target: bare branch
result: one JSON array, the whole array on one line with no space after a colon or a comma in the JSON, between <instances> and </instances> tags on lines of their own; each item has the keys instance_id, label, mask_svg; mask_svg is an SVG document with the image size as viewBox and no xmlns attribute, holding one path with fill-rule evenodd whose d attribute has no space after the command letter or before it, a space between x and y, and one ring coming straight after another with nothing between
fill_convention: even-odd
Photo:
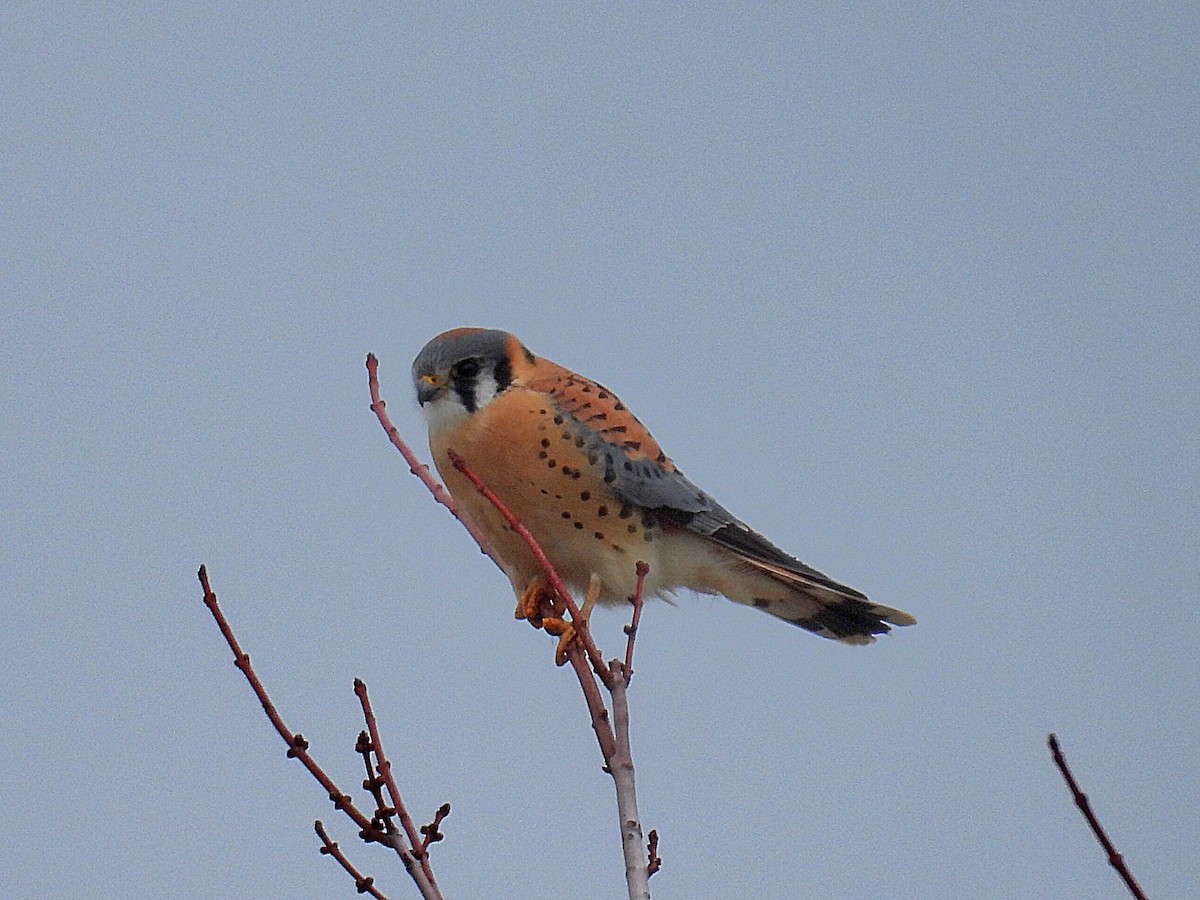
<instances>
[{"instance_id":1,"label":"bare branch","mask_svg":"<svg viewBox=\"0 0 1200 900\"><path fill-rule=\"evenodd\" d=\"M651 830L648 835L647 854L648 859L647 868L647 873L648 877L656 873L661 867L662 861L657 852L658 844L658 835L656 830Z\"/></svg>"},{"instance_id":2,"label":"bare branch","mask_svg":"<svg viewBox=\"0 0 1200 900\"><path fill-rule=\"evenodd\" d=\"M642 829L637 811L633 761L630 751L627 687L632 669L633 641L640 617L644 580L649 569L643 562L638 564L633 620L626 630L628 638L624 663L618 659L606 664L591 634L587 616L579 608L554 567L532 534L504 503L473 471L453 448L447 452L453 465L468 478L524 541L541 566L559 607L570 613L573 634L564 633L559 649L576 673L591 717L591 722L605 763L603 768L614 777L629 898L633 900L649 900L648 877L661 863L652 851L649 865L642 857ZM373 409L395 446L405 457L412 472L419 476L436 498L453 511L486 553L485 539L457 511L447 492L433 480L428 468L419 462L385 414L377 382L377 361L372 353L367 359ZM613 717L612 723L595 679L599 678L612 695ZM436 839L439 816L430 827L429 842ZM655 834L652 849L658 846Z\"/></svg>"},{"instance_id":3,"label":"bare branch","mask_svg":"<svg viewBox=\"0 0 1200 900\"><path fill-rule=\"evenodd\" d=\"M430 824L421 826L420 831L424 837L421 843L421 852L427 854L429 845L444 839L444 835L439 829L440 824L451 813L451 807L449 803L444 803L436 812L433 820Z\"/></svg>"},{"instance_id":4,"label":"bare branch","mask_svg":"<svg viewBox=\"0 0 1200 900\"><path fill-rule=\"evenodd\" d=\"M206 566L199 567L198 575L204 594L203 600L234 655L235 665L246 678L272 724L288 747L287 757L298 759L326 791L335 808L341 810L358 826L360 838L368 842L378 842L393 848L400 857L422 896L428 900L443 900L425 859L418 860L412 846L420 846L420 837L410 846L406 845L398 832L381 825L385 817L368 818L354 803L351 797L340 790L330 777L308 752L309 743L298 733L294 733L287 727L250 663L250 656L243 651L210 586ZM348 868L359 883L370 885L370 878L365 881L353 870ZM369 728L375 728L373 716L368 719ZM376 739L372 747L379 746Z\"/></svg>"},{"instance_id":5,"label":"bare branch","mask_svg":"<svg viewBox=\"0 0 1200 900\"><path fill-rule=\"evenodd\" d=\"M374 749L368 732L365 730L360 732L354 748L356 753L361 755L367 775L362 784L364 789L370 793L375 801L376 809L372 821L378 830L386 833L389 837L395 833L396 829L394 821L396 810L385 801L383 794L384 780L376 773L372 760Z\"/></svg>"},{"instance_id":6,"label":"bare branch","mask_svg":"<svg viewBox=\"0 0 1200 900\"><path fill-rule=\"evenodd\" d=\"M417 859L430 885L436 890L437 887L425 849L426 845L403 803L402 797L393 775L391 762L386 758L379 735L377 723L370 703L367 687L361 679L355 678L354 683L354 691L360 702L369 734L371 749L376 759L375 769L379 777L383 779L391 801L391 810L400 818L401 824L408 838L412 856Z\"/></svg>"},{"instance_id":7,"label":"bare branch","mask_svg":"<svg viewBox=\"0 0 1200 900\"><path fill-rule=\"evenodd\" d=\"M470 534L485 554L492 556L486 541L474 525L460 515L457 505L448 491L433 478L428 465L422 463L415 453L402 438L386 412L386 402L381 398L377 374L378 368L378 361L373 353L368 353L366 364L369 376L369 388L372 401L370 407L377 417L392 443L400 452L410 467L410 471L422 481L436 500L447 508L459 521Z\"/></svg>"},{"instance_id":8,"label":"bare branch","mask_svg":"<svg viewBox=\"0 0 1200 900\"><path fill-rule=\"evenodd\" d=\"M479 477L459 454L451 448L447 451L451 462L500 513L519 536L524 540L545 573L559 600L571 614L571 621L576 631L577 638L583 645L593 667L603 679L605 667L602 656L590 634L587 617L583 615L552 564L532 534L520 520L506 505Z\"/></svg>"},{"instance_id":9,"label":"bare branch","mask_svg":"<svg viewBox=\"0 0 1200 900\"><path fill-rule=\"evenodd\" d=\"M473 472L460 455L450 449L449 454L452 464L465 475L523 539L541 566L560 601L570 611L576 630L575 640L568 643L565 652L575 671L591 714L592 722L605 763L604 769L614 778L629 900L649 900L648 869L641 856L642 829L637 807L634 772L629 735L629 712L627 691L629 672L619 659L606 666L591 634L587 618L581 613L552 564L530 531L490 488ZM612 724L591 672L587 668L585 653L594 671L612 696ZM650 568L644 563L639 563L636 596L631 598L636 616L641 611L643 581ZM632 661L632 632L635 628L631 623L626 658Z\"/></svg>"},{"instance_id":10,"label":"bare branch","mask_svg":"<svg viewBox=\"0 0 1200 900\"><path fill-rule=\"evenodd\" d=\"M577 640L566 647L567 657L575 670L591 714L592 724L606 764L616 749L615 738L608 720L608 712L579 648L580 642L584 645L592 666L598 673L608 671L591 635L586 620L555 569L536 540L526 527L466 463L459 454L450 449L450 460L497 510L523 539L543 569L550 584L559 600L571 614Z\"/></svg>"},{"instance_id":11,"label":"bare branch","mask_svg":"<svg viewBox=\"0 0 1200 900\"><path fill-rule=\"evenodd\" d=\"M1146 900L1146 896L1128 869L1121 854L1117 851L1092 811L1088 798L1080 789L1061 751L1056 735L1052 733L1048 738L1048 745L1055 763L1059 769L1071 792L1075 803L1084 816L1094 834L1107 854L1109 863L1117 872L1132 895L1139 900Z\"/></svg>"},{"instance_id":12,"label":"bare branch","mask_svg":"<svg viewBox=\"0 0 1200 900\"><path fill-rule=\"evenodd\" d=\"M374 887L373 878L365 876L351 863L340 849L337 843L331 840L320 820L315 820L314 829L323 842L320 851L323 855L331 855L354 880L356 889L360 893L368 893L377 900L389 900L384 894Z\"/></svg>"},{"instance_id":13,"label":"bare branch","mask_svg":"<svg viewBox=\"0 0 1200 900\"><path fill-rule=\"evenodd\" d=\"M228 622L218 604L216 594L211 590L205 566L201 566L198 573L204 594L204 602L212 615L234 655L235 666L243 673L261 704L268 718L288 747L287 757L298 759L323 787L336 808L345 812L364 833L371 834L374 830L371 821L354 804L351 798L342 792L308 752L308 743L300 734L292 732L285 724L250 663L250 656L242 650Z\"/></svg>"},{"instance_id":14,"label":"bare branch","mask_svg":"<svg viewBox=\"0 0 1200 900\"><path fill-rule=\"evenodd\" d=\"M624 633L628 636L624 666L625 677L627 682L633 675L633 658L634 644L640 621L644 601L643 592L645 580L650 570L648 564L639 560L636 564L637 581L634 595L628 599L633 606L631 622L624 629Z\"/></svg>"}]
</instances>

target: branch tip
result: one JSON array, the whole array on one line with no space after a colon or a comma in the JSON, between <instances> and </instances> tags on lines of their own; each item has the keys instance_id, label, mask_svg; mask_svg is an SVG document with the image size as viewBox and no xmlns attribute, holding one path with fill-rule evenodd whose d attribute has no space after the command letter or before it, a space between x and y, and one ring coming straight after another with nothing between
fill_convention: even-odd
<instances>
[{"instance_id":1,"label":"branch tip","mask_svg":"<svg viewBox=\"0 0 1200 900\"><path fill-rule=\"evenodd\" d=\"M1107 854L1109 864L1115 869L1129 891L1136 900L1146 900L1146 896L1127 867L1122 856L1110 840L1093 811L1086 795L1080 788L1061 750L1057 737L1054 733L1050 733L1047 742L1054 761L1072 794L1073 800L1085 818L1094 835Z\"/></svg>"}]
</instances>

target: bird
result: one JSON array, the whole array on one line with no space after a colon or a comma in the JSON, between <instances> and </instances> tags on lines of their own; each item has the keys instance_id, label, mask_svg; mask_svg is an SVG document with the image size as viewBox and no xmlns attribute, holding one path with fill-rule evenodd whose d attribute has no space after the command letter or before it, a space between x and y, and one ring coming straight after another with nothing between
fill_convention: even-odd
<instances>
[{"instance_id":1,"label":"bird","mask_svg":"<svg viewBox=\"0 0 1200 900\"><path fill-rule=\"evenodd\" d=\"M913 615L875 602L793 557L745 524L683 474L633 413L608 388L530 351L516 336L501 330L471 327L451 329L429 340L413 362L412 376L435 465L458 510L485 538L488 550L508 578L518 599L517 614L538 626L538 597L548 589L542 567L523 538L450 460L454 453L494 492L532 534L567 587L602 604L628 603L637 588L637 562L647 563L643 596L672 598L681 588L726 598L763 611L814 634L850 645L869 644L891 627L916 624Z\"/></svg>"}]
</instances>

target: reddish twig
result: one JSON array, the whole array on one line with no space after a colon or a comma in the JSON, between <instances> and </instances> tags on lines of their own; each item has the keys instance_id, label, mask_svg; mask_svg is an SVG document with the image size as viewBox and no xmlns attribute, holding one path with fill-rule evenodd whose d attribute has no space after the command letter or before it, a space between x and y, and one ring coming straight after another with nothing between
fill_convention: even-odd
<instances>
[{"instance_id":1,"label":"reddish twig","mask_svg":"<svg viewBox=\"0 0 1200 900\"><path fill-rule=\"evenodd\" d=\"M557 571L527 527L481 479L455 450L449 448L448 455L452 463L494 507L525 542L544 572L557 597L570 613L577 637L586 651L592 666L602 679L607 679L607 669L601 654L590 633L587 618L583 616L578 606L562 581Z\"/></svg>"},{"instance_id":2,"label":"reddish twig","mask_svg":"<svg viewBox=\"0 0 1200 900\"><path fill-rule=\"evenodd\" d=\"M326 791L335 808L341 810L358 826L360 837L367 842L378 842L390 847L399 855L422 895L429 900L441 900L441 895L424 859L418 860L414 850L405 844L398 833L380 827L380 817L369 819L354 803L350 796L343 793L309 753L309 744L300 733L294 733L287 727L250 663L250 656L243 651L211 588L205 566L199 567L198 575L204 594L203 600L213 617L234 656L235 665L245 676L272 725L288 747L287 757L298 759ZM372 716L368 721L369 728L374 728L374 720ZM358 881L362 878L349 869ZM420 845L419 837L411 846ZM372 746L379 747L376 738Z\"/></svg>"},{"instance_id":3,"label":"reddish twig","mask_svg":"<svg viewBox=\"0 0 1200 900\"><path fill-rule=\"evenodd\" d=\"M400 818L401 824L407 836L413 857L418 860L423 871L432 886L436 889L436 881L433 875L420 833L404 805L401 794L393 776L391 763L386 757L379 735L377 723L370 702L366 684L357 677L354 681L354 691L360 702L368 730L372 750L376 759L375 770L386 786L391 802L391 810Z\"/></svg>"},{"instance_id":4,"label":"reddish twig","mask_svg":"<svg viewBox=\"0 0 1200 900\"><path fill-rule=\"evenodd\" d=\"M649 572L649 564L639 560L636 564L637 581L634 596L629 598L633 608L631 623L624 628L624 632L628 636L624 666L624 673L627 681L632 678L633 670L632 664L635 638L639 625L644 601L643 592L645 580Z\"/></svg>"},{"instance_id":5,"label":"reddish twig","mask_svg":"<svg viewBox=\"0 0 1200 900\"><path fill-rule=\"evenodd\" d=\"M423 854L427 854L429 845L444 839L444 835L439 829L440 823L451 813L451 807L449 803L445 803L436 811L433 821L429 824L421 826L420 831L423 836L420 848Z\"/></svg>"},{"instance_id":6,"label":"reddish twig","mask_svg":"<svg viewBox=\"0 0 1200 900\"><path fill-rule=\"evenodd\" d=\"M246 678L272 724L288 747L287 757L298 759L326 791L335 808L344 811L365 834L370 835L375 832L371 821L354 804L351 798L342 792L308 752L308 743L300 734L292 732L285 724L250 663L250 656L243 651L222 611L210 586L205 566L200 566L198 574L204 593L204 601L234 655L235 665Z\"/></svg>"},{"instance_id":7,"label":"reddish twig","mask_svg":"<svg viewBox=\"0 0 1200 900\"><path fill-rule=\"evenodd\" d=\"M641 857L642 830L637 808L634 772L629 735L629 714L627 690L630 671L617 659L606 665L588 627L587 618L582 615L554 567L532 534L520 520L486 484L473 472L460 455L450 449L449 454L452 464L465 475L522 538L541 566L560 601L570 611L577 636L566 648L567 657L575 671L591 715L592 724L605 762L604 769L614 778L629 897L641 900L650 896L648 888L649 872ZM593 670L608 690L612 699L612 722L591 672L587 668L589 659ZM636 614L640 608L642 588L649 569L645 562L638 566L638 581L634 604ZM626 659L632 661L632 644L627 646Z\"/></svg>"},{"instance_id":8,"label":"reddish twig","mask_svg":"<svg viewBox=\"0 0 1200 900\"><path fill-rule=\"evenodd\" d=\"M376 810L372 821L377 829L391 835L397 830L393 820L396 813L395 809L387 804L383 795L384 780L376 772L372 762L373 746L368 731L362 730L359 735L354 749L362 758L366 772L366 777L361 786L371 794L376 804Z\"/></svg>"},{"instance_id":9,"label":"reddish twig","mask_svg":"<svg viewBox=\"0 0 1200 900\"><path fill-rule=\"evenodd\" d=\"M319 852L324 855L331 855L354 880L356 889L360 893L368 893L377 900L389 900L384 894L374 887L373 878L364 875L351 863L340 849L337 843L331 840L320 820L315 820L314 829L323 842Z\"/></svg>"},{"instance_id":10,"label":"reddish twig","mask_svg":"<svg viewBox=\"0 0 1200 900\"><path fill-rule=\"evenodd\" d=\"M377 417L392 443L400 452L409 466L411 472L419 478L437 501L445 506L469 532L484 553L491 556L486 541L478 530L458 512L457 505L448 491L433 478L428 465L422 463L415 453L402 438L386 412L386 402L381 398L378 377L378 361L373 353L368 353L366 364L369 376L369 388L372 401L370 407Z\"/></svg>"},{"instance_id":11,"label":"reddish twig","mask_svg":"<svg viewBox=\"0 0 1200 900\"><path fill-rule=\"evenodd\" d=\"M662 861L657 852L658 844L658 836L656 830L651 830L648 835L647 854L647 877L651 876L661 869Z\"/></svg>"},{"instance_id":12,"label":"reddish twig","mask_svg":"<svg viewBox=\"0 0 1200 900\"><path fill-rule=\"evenodd\" d=\"M1080 789L1061 751L1056 735L1050 734L1048 738L1048 745L1055 763L1071 791L1075 803L1082 813L1095 836L1107 854L1109 863L1117 872L1132 895L1139 900L1146 900L1146 896L1128 869L1121 854L1117 850L1108 837L1092 810L1088 798Z\"/></svg>"}]
</instances>

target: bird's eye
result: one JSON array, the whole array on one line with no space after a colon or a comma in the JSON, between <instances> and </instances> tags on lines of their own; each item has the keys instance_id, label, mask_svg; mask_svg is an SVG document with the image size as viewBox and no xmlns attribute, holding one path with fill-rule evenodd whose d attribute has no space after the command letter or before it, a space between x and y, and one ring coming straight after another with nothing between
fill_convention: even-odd
<instances>
[{"instance_id":1,"label":"bird's eye","mask_svg":"<svg viewBox=\"0 0 1200 900\"><path fill-rule=\"evenodd\" d=\"M456 378L471 379L477 376L480 370L480 366L477 360L473 359L466 359L456 365L453 373Z\"/></svg>"}]
</instances>

